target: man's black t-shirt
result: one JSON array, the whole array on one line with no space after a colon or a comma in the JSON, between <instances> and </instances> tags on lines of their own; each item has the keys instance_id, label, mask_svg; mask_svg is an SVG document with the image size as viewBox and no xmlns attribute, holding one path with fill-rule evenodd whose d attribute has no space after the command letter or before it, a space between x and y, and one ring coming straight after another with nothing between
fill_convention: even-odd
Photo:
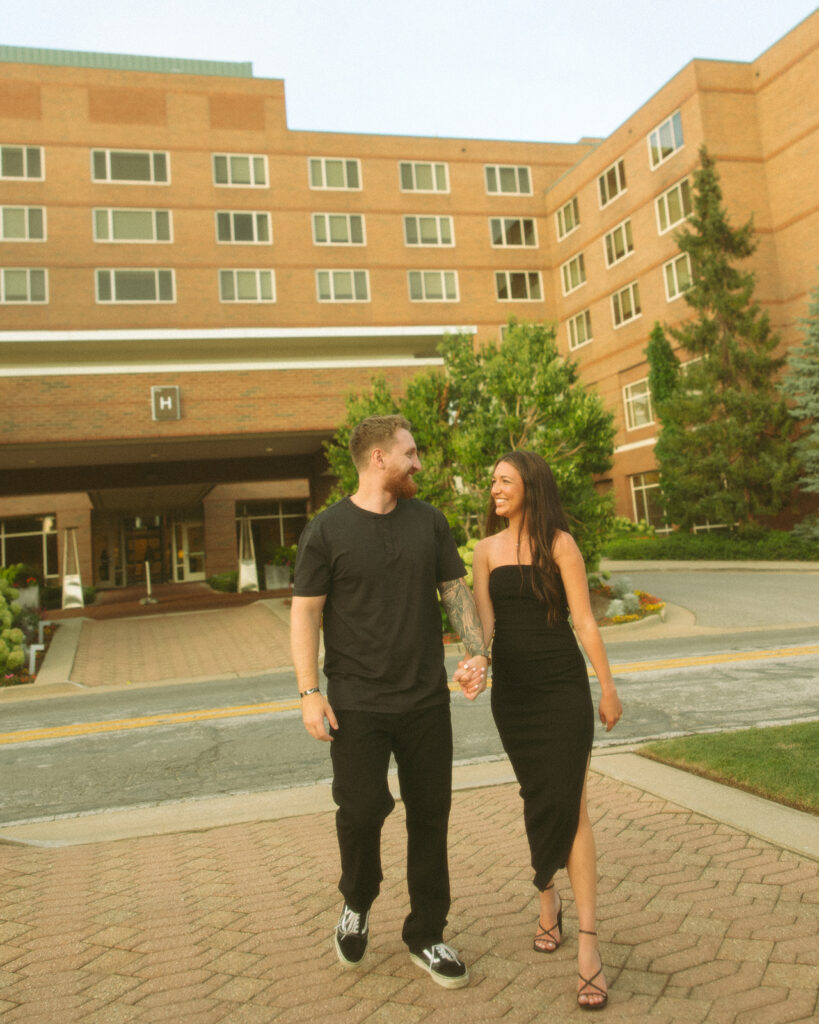
<instances>
[{"instance_id":1,"label":"man's black t-shirt","mask_svg":"<svg viewBox=\"0 0 819 1024\"><path fill-rule=\"evenodd\" d=\"M336 709L401 712L448 702L449 696L443 654L441 620L437 596L437 584L465 576L465 569L443 513L419 499L399 500L394 510L384 515L363 510L347 497L317 515L305 529L299 541L293 595L306 597L328 595L324 608L325 674L328 680L328 701Z\"/></svg>"}]
</instances>

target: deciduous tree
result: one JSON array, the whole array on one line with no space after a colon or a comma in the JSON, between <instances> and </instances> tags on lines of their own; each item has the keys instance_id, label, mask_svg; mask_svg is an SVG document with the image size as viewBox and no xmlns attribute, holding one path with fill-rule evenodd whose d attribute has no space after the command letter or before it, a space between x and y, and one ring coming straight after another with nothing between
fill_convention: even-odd
<instances>
[{"instance_id":1,"label":"deciduous tree","mask_svg":"<svg viewBox=\"0 0 819 1024\"><path fill-rule=\"evenodd\" d=\"M611 413L605 410L600 396L580 381L576 364L559 355L552 326L511 321L502 342L475 349L470 335L448 335L441 345L444 367L419 374L411 380L403 396L393 396L382 379L374 382L371 392L349 398L346 420L326 447L331 469L340 478L334 497L355 490L355 476L346 448L351 427L366 415L400 412L411 422L424 467L418 476L419 496L444 510L459 539L483 535L489 480L495 460L509 450L523 448L539 452L552 467L577 540L590 567L596 565L612 517L611 497L597 493L592 477L610 469L614 432Z\"/></svg>"}]
</instances>

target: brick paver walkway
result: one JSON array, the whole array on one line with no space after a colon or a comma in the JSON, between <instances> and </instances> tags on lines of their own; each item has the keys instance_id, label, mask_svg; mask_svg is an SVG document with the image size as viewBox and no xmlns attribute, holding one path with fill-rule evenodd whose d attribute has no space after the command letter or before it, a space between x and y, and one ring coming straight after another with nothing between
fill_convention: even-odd
<instances>
[{"instance_id":1,"label":"brick paver walkway","mask_svg":"<svg viewBox=\"0 0 819 1024\"><path fill-rule=\"evenodd\" d=\"M330 813L171 835L59 849L0 846L0 1011L4 1024L57 1024L173 1021L177 1024L333 1022L337 1024L465 1024L496 1020L511 1024L582 1019L574 1001L577 922L564 872L557 879L566 904L564 944L552 957L532 952L537 909L515 785L456 792L454 796L450 848L454 900L447 937L472 966L470 987L453 992L440 989L411 964L399 937L405 908L403 809L400 804L384 828L385 885L372 913L370 950L361 969L344 971L337 962L330 937L339 911L334 823ZM604 1020L658 1023L771 1024L815 1020L819 865L592 771L589 791L601 874L600 929L611 996Z\"/></svg>"},{"instance_id":2,"label":"brick paver walkway","mask_svg":"<svg viewBox=\"0 0 819 1024\"><path fill-rule=\"evenodd\" d=\"M71 675L73 681L92 687L104 685L113 686L150 682L258 674L291 664L287 624L261 602L248 606L187 613L84 621Z\"/></svg>"}]
</instances>

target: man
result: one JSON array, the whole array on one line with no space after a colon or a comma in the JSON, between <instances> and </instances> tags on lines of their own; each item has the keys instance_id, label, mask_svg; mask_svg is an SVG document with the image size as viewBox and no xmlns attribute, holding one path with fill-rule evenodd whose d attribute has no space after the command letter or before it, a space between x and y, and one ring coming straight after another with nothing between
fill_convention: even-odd
<instances>
[{"instance_id":1,"label":"man","mask_svg":"<svg viewBox=\"0 0 819 1024\"><path fill-rule=\"evenodd\" d=\"M455 989L468 983L468 970L455 951L442 942L450 900L447 854L447 831L451 797L452 734L437 592L470 654L479 690L486 686L487 652L462 562L443 513L414 497L418 487L412 478L421 466L409 423L399 415L364 419L350 434L350 451L359 476L357 491L320 513L307 526L299 542L291 615L291 643L305 727L314 738L330 742L337 832L341 858L340 890L345 901L335 935L336 953L344 966L358 967L367 949L369 911L381 883L380 831L394 804L387 782L390 755L395 756L408 836L407 869L410 909L401 933L412 960L442 986ZM320 692L318 676L319 633L323 615L327 697Z\"/></svg>"}]
</instances>

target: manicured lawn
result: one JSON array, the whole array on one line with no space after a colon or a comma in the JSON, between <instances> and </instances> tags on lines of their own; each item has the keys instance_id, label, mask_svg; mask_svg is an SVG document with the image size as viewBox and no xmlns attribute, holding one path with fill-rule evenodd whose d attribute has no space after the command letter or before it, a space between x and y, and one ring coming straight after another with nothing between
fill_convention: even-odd
<instances>
[{"instance_id":1,"label":"manicured lawn","mask_svg":"<svg viewBox=\"0 0 819 1024\"><path fill-rule=\"evenodd\" d=\"M654 742L640 749L639 753L662 762L814 814L819 814L819 721L784 726L757 728L731 732L698 735Z\"/></svg>"}]
</instances>

